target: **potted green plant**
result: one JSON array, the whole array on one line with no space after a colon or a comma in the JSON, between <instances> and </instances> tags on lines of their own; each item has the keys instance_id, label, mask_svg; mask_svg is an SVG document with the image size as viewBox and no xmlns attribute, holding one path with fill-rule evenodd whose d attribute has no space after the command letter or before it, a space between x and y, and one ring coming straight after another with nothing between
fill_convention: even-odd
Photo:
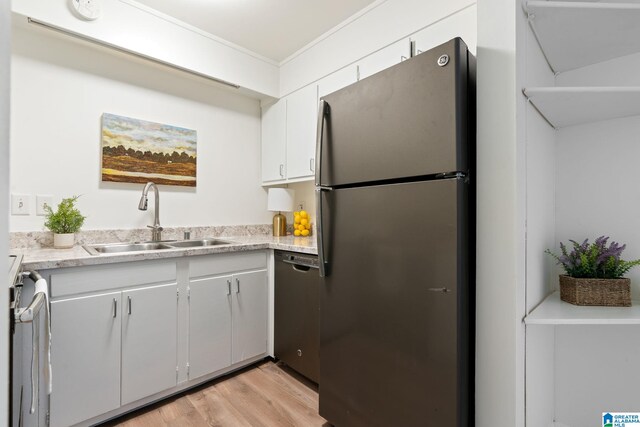
<instances>
[{"instance_id":1,"label":"potted green plant","mask_svg":"<svg viewBox=\"0 0 640 427\"><path fill-rule=\"evenodd\" d=\"M54 212L50 206L45 206L46 216L45 227L54 232L54 248L60 249L73 247L75 240L75 233L80 230L85 220L85 218L75 206L75 204L79 196L72 197L63 199Z\"/></svg>"},{"instance_id":2,"label":"potted green plant","mask_svg":"<svg viewBox=\"0 0 640 427\"><path fill-rule=\"evenodd\" d=\"M548 250L544 251L554 257L559 265L563 265L566 275L560 275L560 295L562 300L575 305L602 306L631 306L630 287L630 279L623 277L630 269L640 264L640 260L628 261L621 260L621 255L626 246L613 242L607 247L609 237L601 236L590 245L587 238L581 244L571 239L573 247L570 253L564 244L560 243L561 253L560 257Z\"/></svg>"}]
</instances>

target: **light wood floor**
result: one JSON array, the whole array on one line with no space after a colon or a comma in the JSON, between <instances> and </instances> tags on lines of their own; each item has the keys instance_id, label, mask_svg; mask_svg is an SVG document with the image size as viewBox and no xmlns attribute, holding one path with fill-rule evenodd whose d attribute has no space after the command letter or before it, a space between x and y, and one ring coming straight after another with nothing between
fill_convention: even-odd
<instances>
[{"instance_id":1,"label":"light wood floor","mask_svg":"<svg viewBox=\"0 0 640 427\"><path fill-rule=\"evenodd\" d=\"M222 378L104 424L102 426L144 427L206 427L210 426L223 427L294 427L331 426L318 415L318 395L316 386L286 367L267 361Z\"/></svg>"}]
</instances>

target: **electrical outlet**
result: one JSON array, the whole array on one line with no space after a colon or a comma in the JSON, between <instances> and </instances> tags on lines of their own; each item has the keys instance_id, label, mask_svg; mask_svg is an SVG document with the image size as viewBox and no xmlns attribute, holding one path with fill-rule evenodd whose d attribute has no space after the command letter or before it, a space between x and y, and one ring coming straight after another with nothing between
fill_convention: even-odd
<instances>
[{"instance_id":1,"label":"electrical outlet","mask_svg":"<svg viewBox=\"0 0 640 427\"><path fill-rule=\"evenodd\" d=\"M303 201L299 201L301 202L298 202L297 207L298 205L298 211L304 210L305 202Z\"/></svg>"},{"instance_id":2,"label":"electrical outlet","mask_svg":"<svg viewBox=\"0 0 640 427\"><path fill-rule=\"evenodd\" d=\"M37 195L36 198L36 214L39 216L45 216L47 212L46 213L45 207L48 206L52 208L53 208L53 196L49 195Z\"/></svg>"},{"instance_id":3,"label":"electrical outlet","mask_svg":"<svg viewBox=\"0 0 640 427\"><path fill-rule=\"evenodd\" d=\"M30 215L29 202L30 196L26 194L11 194L11 215Z\"/></svg>"}]
</instances>

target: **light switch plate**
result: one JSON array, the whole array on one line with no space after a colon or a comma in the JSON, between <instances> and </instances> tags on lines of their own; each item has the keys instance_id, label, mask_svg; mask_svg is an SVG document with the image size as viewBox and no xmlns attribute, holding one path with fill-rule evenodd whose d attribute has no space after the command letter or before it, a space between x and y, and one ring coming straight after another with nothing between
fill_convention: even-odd
<instances>
[{"instance_id":1,"label":"light switch plate","mask_svg":"<svg viewBox=\"0 0 640 427\"><path fill-rule=\"evenodd\" d=\"M49 207L53 208L53 196L51 195L37 195L36 198L36 215L41 216L45 216L46 214L45 206L49 206Z\"/></svg>"},{"instance_id":2,"label":"light switch plate","mask_svg":"<svg viewBox=\"0 0 640 427\"><path fill-rule=\"evenodd\" d=\"M11 215L30 215L29 202L30 196L26 194L11 194Z\"/></svg>"},{"instance_id":3,"label":"light switch plate","mask_svg":"<svg viewBox=\"0 0 640 427\"><path fill-rule=\"evenodd\" d=\"M297 204L297 210L299 211L306 210L304 209L305 203L304 201L303 201L299 201Z\"/></svg>"}]
</instances>

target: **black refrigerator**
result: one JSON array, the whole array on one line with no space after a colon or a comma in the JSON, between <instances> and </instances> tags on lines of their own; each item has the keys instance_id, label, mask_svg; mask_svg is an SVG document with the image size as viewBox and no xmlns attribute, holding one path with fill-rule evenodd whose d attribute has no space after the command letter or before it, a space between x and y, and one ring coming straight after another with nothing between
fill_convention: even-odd
<instances>
[{"instance_id":1,"label":"black refrigerator","mask_svg":"<svg viewBox=\"0 0 640 427\"><path fill-rule=\"evenodd\" d=\"M316 182L317 235L321 281L320 294L320 415L336 426L404 426L473 426L474 355L475 175L475 59L459 37L322 98L319 104Z\"/></svg>"}]
</instances>

